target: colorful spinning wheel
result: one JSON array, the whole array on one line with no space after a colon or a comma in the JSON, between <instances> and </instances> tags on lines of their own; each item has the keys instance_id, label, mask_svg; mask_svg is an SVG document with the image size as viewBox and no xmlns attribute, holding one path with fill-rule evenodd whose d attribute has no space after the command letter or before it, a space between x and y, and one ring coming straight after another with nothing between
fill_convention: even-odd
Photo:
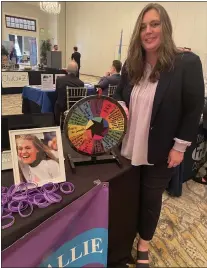
<instances>
[{"instance_id":1,"label":"colorful spinning wheel","mask_svg":"<svg viewBox=\"0 0 207 268\"><path fill-rule=\"evenodd\" d=\"M65 120L64 126L65 134L69 141L71 147L80 153L92 156L96 156L104 154L120 144L124 136L126 131L127 121L126 115L121 105L115 100L109 97L103 96L89 96L79 101L70 109L68 114Z\"/></svg>"}]
</instances>

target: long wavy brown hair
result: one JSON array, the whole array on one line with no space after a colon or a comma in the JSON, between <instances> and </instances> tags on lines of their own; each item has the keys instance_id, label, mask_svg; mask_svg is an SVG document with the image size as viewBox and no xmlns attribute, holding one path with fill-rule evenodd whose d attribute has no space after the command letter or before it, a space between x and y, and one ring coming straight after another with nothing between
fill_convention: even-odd
<instances>
[{"instance_id":1,"label":"long wavy brown hair","mask_svg":"<svg viewBox=\"0 0 207 268\"><path fill-rule=\"evenodd\" d=\"M51 151L49 147L42 143L42 141L38 139L35 135L30 134L26 134L24 135L16 135L15 137L16 141L19 139L27 140L32 141L33 144L40 153L45 154L47 159L51 159L57 162L58 163L59 161L54 155ZM18 148L17 149L18 151Z\"/></svg>"},{"instance_id":2,"label":"long wavy brown hair","mask_svg":"<svg viewBox=\"0 0 207 268\"><path fill-rule=\"evenodd\" d=\"M180 52L176 47L172 37L172 26L171 21L167 12L164 7L155 3L151 3L144 7L137 19L131 38L126 62L126 66L130 80L131 84L137 84L141 79L143 77L145 65L145 51L142 46L140 37L142 20L146 12L152 9L156 10L160 14L161 32L161 44L158 50L158 59L156 64L153 69L149 79L151 82L155 82L159 80L161 71L173 68L174 59L176 54Z\"/></svg>"}]
</instances>

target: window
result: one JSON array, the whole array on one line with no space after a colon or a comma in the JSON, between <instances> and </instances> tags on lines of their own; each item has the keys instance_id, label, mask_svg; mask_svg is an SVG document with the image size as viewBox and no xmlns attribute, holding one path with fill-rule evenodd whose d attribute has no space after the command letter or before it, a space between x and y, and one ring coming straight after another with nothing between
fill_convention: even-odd
<instances>
[{"instance_id":1,"label":"window","mask_svg":"<svg viewBox=\"0 0 207 268\"><path fill-rule=\"evenodd\" d=\"M25 18L12 16L6 15L5 14L6 26L8 28L12 28L22 30L24 30L36 32L36 20L32 19Z\"/></svg>"},{"instance_id":2,"label":"window","mask_svg":"<svg viewBox=\"0 0 207 268\"><path fill-rule=\"evenodd\" d=\"M37 63L37 45L36 38L34 37L26 36L22 36L9 34L8 37L9 41L13 44L11 45L15 47L17 58L17 62L20 64L24 64L28 65L28 64L32 65L36 65Z\"/></svg>"}]
</instances>

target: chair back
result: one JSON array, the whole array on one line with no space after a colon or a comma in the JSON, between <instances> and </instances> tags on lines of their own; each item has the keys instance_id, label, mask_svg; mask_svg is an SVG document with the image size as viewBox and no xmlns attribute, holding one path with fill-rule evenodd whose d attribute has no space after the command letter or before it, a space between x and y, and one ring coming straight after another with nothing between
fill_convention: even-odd
<instances>
[{"instance_id":1,"label":"chair back","mask_svg":"<svg viewBox=\"0 0 207 268\"><path fill-rule=\"evenodd\" d=\"M83 98L85 98L87 95L87 88L83 87L66 87L67 105L67 110L69 110L75 103Z\"/></svg>"},{"instance_id":2,"label":"chair back","mask_svg":"<svg viewBox=\"0 0 207 268\"><path fill-rule=\"evenodd\" d=\"M108 92L108 97L113 97L114 94L117 88L117 85L113 86L114 85L109 85Z\"/></svg>"},{"instance_id":3,"label":"chair back","mask_svg":"<svg viewBox=\"0 0 207 268\"><path fill-rule=\"evenodd\" d=\"M64 121L71 107L78 101L87 96L87 88L83 87L68 87L67 85L66 90L66 106L67 108L65 112L60 114L60 122L61 130L63 130L64 125Z\"/></svg>"}]
</instances>

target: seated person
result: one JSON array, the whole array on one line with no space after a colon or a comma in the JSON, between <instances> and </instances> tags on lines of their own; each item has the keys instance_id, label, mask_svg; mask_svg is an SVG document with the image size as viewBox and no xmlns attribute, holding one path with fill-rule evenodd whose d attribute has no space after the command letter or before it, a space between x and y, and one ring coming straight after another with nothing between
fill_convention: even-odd
<instances>
[{"instance_id":1,"label":"seated person","mask_svg":"<svg viewBox=\"0 0 207 268\"><path fill-rule=\"evenodd\" d=\"M108 89L109 85L117 86L119 84L121 76L120 77L120 72L122 67L122 63L118 60L114 60L111 67L109 72L106 73L104 77L102 77L97 86L98 87L99 85L102 90L102 94L104 95L108 95Z\"/></svg>"},{"instance_id":2,"label":"seated person","mask_svg":"<svg viewBox=\"0 0 207 268\"><path fill-rule=\"evenodd\" d=\"M77 79L76 75L78 71L78 66L76 62L75 61L71 61L68 65L67 70L67 75L62 77L58 77L56 81L56 99L54 111L55 117L55 121L57 125L60 125L60 117L61 113L64 113L67 109L67 103L66 86L73 87L84 87L84 83L78 78Z\"/></svg>"}]
</instances>

